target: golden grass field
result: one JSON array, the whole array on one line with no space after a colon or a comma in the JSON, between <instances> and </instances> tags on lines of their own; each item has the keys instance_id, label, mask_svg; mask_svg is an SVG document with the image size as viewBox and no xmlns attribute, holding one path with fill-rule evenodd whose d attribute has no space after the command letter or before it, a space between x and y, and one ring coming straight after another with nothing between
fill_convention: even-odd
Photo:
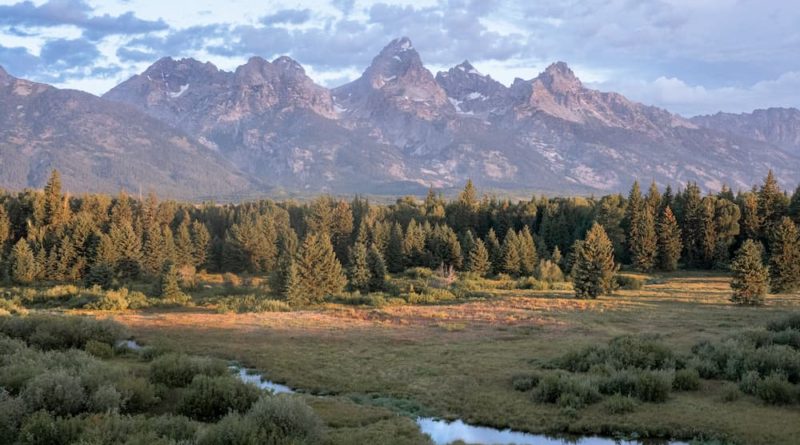
<instances>
[{"instance_id":1,"label":"golden grass field","mask_svg":"<svg viewBox=\"0 0 800 445\"><path fill-rule=\"evenodd\" d=\"M575 348L603 342L622 334L654 333L679 352L688 352L692 345L703 339L717 339L742 329L759 327L784 314L800 311L800 295L769 296L765 307L738 307L730 304L728 278L718 274L688 272L650 277L649 284L637 291L623 291L591 301L573 299L571 292L508 290L491 290L492 298L444 305L417 306L356 307L330 304L313 310L252 314L219 314L204 308L158 309L114 314L142 343L235 360L263 372L266 378L317 394L336 395L327 399L304 395L330 425L336 443L368 443L391 437L393 443L424 443L409 416L421 414L460 419L473 423L536 432L612 433L631 432L691 438L701 433L738 443L759 444L800 444L800 407L788 407L773 407L746 395L733 402L722 401L721 382L703 381L701 391L673 393L664 404L640 404L632 414L610 415L595 404L579 411L576 417L566 415L556 407L533 402L528 394L514 391L510 383L513 375L540 369L545 362Z\"/></svg>"}]
</instances>

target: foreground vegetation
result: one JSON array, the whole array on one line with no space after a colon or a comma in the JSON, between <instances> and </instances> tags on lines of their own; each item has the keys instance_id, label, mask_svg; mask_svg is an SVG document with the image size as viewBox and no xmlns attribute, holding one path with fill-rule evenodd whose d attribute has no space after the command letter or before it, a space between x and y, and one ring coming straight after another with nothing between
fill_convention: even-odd
<instances>
[{"instance_id":1,"label":"foreground vegetation","mask_svg":"<svg viewBox=\"0 0 800 445\"><path fill-rule=\"evenodd\" d=\"M311 397L275 395L242 381L233 375L224 361L148 348L134 351L117 345L117 340L125 335L123 327L115 323L80 317L0 317L0 442L7 444L174 444L223 445L356 443L342 440L339 423L330 428L308 404L319 406L322 413L334 410L353 411L353 404L334 400L321 404ZM378 422L383 422L412 437L416 444L427 440L385 410L375 410L369 414ZM367 429L359 434L369 438L371 432Z\"/></svg>"}]
</instances>

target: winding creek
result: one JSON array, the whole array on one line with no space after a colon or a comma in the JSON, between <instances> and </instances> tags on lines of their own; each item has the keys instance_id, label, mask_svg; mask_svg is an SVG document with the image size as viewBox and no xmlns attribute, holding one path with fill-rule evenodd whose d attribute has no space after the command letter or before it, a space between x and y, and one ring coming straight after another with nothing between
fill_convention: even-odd
<instances>
[{"instance_id":1,"label":"winding creek","mask_svg":"<svg viewBox=\"0 0 800 445\"><path fill-rule=\"evenodd\" d=\"M418 417L416 422L422 432L430 436L435 445L447 445L457 441L462 441L468 444L481 445L638 445L647 444L670 445L688 445L688 442L668 441L649 441L645 442L621 440L601 437L576 437L565 439L504 429L500 429L466 424L462 420L448 421L434 418ZM276 394L291 394L299 391L287 386L264 379L262 375L233 363L229 369L243 381L271 391ZM142 346L133 340L118 341L118 345L134 351L142 350Z\"/></svg>"}]
</instances>

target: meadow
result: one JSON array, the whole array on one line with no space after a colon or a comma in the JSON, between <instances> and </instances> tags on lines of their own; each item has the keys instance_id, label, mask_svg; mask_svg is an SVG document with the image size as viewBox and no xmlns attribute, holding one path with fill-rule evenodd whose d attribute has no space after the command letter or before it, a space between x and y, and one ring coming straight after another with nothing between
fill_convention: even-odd
<instances>
[{"instance_id":1,"label":"meadow","mask_svg":"<svg viewBox=\"0 0 800 445\"><path fill-rule=\"evenodd\" d=\"M515 390L515 377L553 374L553 362L567 353L627 335L652 335L678 355L690 356L694 345L756 330L788 314L800 314L800 295L772 295L763 307L741 307L731 304L728 277L706 272L684 272L672 274L633 276L643 283L641 289L623 290L594 300L576 300L569 290L514 289L503 279L460 284L481 289L465 298L427 304L409 304L389 299L349 301L343 297L318 307L289 312L221 313L212 306L151 309L114 313L113 318L127 326L141 343L236 361L263 372L265 377L315 395L336 396L310 402L329 424L394 438L398 429L406 431L410 444L417 440L407 419L421 414L531 432L709 439L752 444L794 443L800 432L800 409L796 403L779 407L742 392L735 385L717 378L700 379L696 391L672 391L662 403L632 401L630 408L614 409L615 400L569 406L537 402L531 391ZM352 408L344 415L338 401Z\"/></svg>"}]
</instances>

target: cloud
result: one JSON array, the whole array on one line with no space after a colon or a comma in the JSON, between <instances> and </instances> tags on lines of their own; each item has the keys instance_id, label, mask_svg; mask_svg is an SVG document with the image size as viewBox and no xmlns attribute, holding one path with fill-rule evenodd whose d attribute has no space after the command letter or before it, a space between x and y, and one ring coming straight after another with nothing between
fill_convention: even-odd
<instances>
[{"instance_id":1,"label":"cloud","mask_svg":"<svg viewBox=\"0 0 800 445\"><path fill-rule=\"evenodd\" d=\"M621 92L633 100L662 107L686 116L715 113L722 110L729 112L748 112L758 108L781 107L797 107L800 102L800 71L786 72L775 79L762 81L746 86L738 86L708 87L690 84L683 80L673 77L659 77L651 81L617 80L593 84L593 87Z\"/></svg>"},{"instance_id":2,"label":"cloud","mask_svg":"<svg viewBox=\"0 0 800 445\"><path fill-rule=\"evenodd\" d=\"M66 69L78 67L83 67L92 65L100 56L100 52L94 44L85 39L64 39L52 40L46 43L42 48L39 57L42 63L51 69Z\"/></svg>"},{"instance_id":3,"label":"cloud","mask_svg":"<svg viewBox=\"0 0 800 445\"><path fill-rule=\"evenodd\" d=\"M301 24L310 20L311 15L311 11L308 9L297 10L293 9L285 9L264 17L259 21L265 25L284 24Z\"/></svg>"},{"instance_id":4,"label":"cloud","mask_svg":"<svg viewBox=\"0 0 800 445\"><path fill-rule=\"evenodd\" d=\"M7 47L0 45L0 63L8 73L18 77L24 77L29 76L34 73L39 65L39 58L29 53L26 48L18 47Z\"/></svg>"},{"instance_id":5,"label":"cloud","mask_svg":"<svg viewBox=\"0 0 800 445\"><path fill-rule=\"evenodd\" d=\"M75 26L83 30L86 37L95 40L111 35L130 35L141 34L156 31L166 30L169 26L162 20L150 21L137 18L131 11L118 16L112 16L107 14L100 16L92 16L93 8L83 0L49 0L38 6L30 1L20 2L12 5L0 6L0 24L12 27L52 27L64 25L70 25Z\"/></svg>"}]
</instances>

